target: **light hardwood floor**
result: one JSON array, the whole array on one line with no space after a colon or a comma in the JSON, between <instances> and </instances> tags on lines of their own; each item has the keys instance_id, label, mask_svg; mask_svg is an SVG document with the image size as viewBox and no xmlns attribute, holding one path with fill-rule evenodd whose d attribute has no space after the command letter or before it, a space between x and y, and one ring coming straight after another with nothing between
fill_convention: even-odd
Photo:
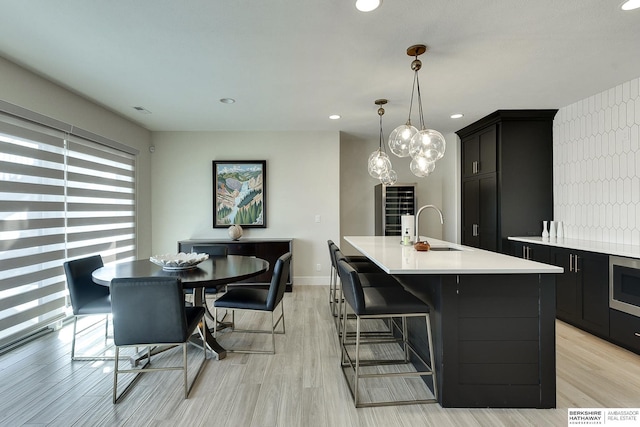
<instances>
[{"instance_id":1,"label":"light hardwood floor","mask_svg":"<svg viewBox=\"0 0 640 427\"><path fill-rule=\"evenodd\" d=\"M640 407L640 356L639 356L557 321L557 409L547 410L525 409L444 409L437 405L421 405L355 409L339 365L339 348L332 319L328 307L328 291L327 287L295 285L293 292L285 295L286 335L277 336L275 355L256 355L230 354L223 361L209 360L187 400L182 399L181 376L178 372L151 373L144 376L118 405L111 404L112 362L70 362L70 325L0 356L0 426L179 426L429 426L567 426L567 407ZM236 335L226 335L220 341L227 345L243 345ZM157 363L179 360L178 352L164 354ZM238 320L265 324L257 317ZM194 358L202 354L194 350Z\"/></svg>"}]
</instances>

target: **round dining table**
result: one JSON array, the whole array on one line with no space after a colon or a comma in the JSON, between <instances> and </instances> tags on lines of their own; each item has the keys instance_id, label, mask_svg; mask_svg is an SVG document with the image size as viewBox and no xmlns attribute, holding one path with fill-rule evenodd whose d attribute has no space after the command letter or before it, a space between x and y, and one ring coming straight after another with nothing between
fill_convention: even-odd
<instances>
[{"instance_id":1,"label":"round dining table","mask_svg":"<svg viewBox=\"0 0 640 427\"><path fill-rule=\"evenodd\" d=\"M185 288L193 288L193 304L200 306L206 304L204 296L204 288L216 288L231 283L239 282L266 272L269 268L269 264L266 260L250 256L229 255L221 257L210 257L193 268L182 270L166 270L147 259L128 261L104 266L96 270L92 274L93 281L99 285L108 286L113 278L135 278L159 276L170 277L178 277ZM204 327L204 343L216 356L218 360L226 357L226 351L216 340L210 332L208 327Z\"/></svg>"}]
</instances>

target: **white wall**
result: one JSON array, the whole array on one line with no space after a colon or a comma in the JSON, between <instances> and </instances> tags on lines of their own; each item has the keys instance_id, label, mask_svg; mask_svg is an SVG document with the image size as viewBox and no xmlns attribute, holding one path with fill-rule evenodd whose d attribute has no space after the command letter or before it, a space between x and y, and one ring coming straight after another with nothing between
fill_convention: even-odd
<instances>
[{"instance_id":1,"label":"white wall","mask_svg":"<svg viewBox=\"0 0 640 427\"><path fill-rule=\"evenodd\" d=\"M137 149L141 152L137 157L137 197L138 257L143 258L151 255L151 217L150 158L148 148L151 134L145 129L98 105L87 100L0 57L0 99L35 112L105 137Z\"/></svg>"},{"instance_id":2,"label":"white wall","mask_svg":"<svg viewBox=\"0 0 640 427\"><path fill-rule=\"evenodd\" d=\"M435 205L443 211L444 225L440 224L439 217L434 210L425 210L420 216L420 234L459 243L460 217L459 139L455 133L444 135L447 143L445 156L437 162L436 170L428 177L420 178L412 174L409 167L411 158L400 158L390 155L393 169L398 173L398 183L416 183L418 206L429 204ZM367 162L369 155L380 146L378 140L361 140L342 133L341 138L340 202L341 206L340 235L373 235L375 230L374 217L374 188L379 182L367 173ZM357 252L346 242L342 239L339 244L345 254L354 254Z\"/></svg>"},{"instance_id":3,"label":"white wall","mask_svg":"<svg viewBox=\"0 0 640 427\"><path fill-rule=\"evenodd\" d=\"M578 239L627 244L640 244L640 163L639 137L640 117L640 79L634 79L560 109L554 119L554 219L565 222L565 236Z\"/></svg>"},{"instance_id":4,"label":"white wall","mask_svg":"<svg viewBox=\"0 0 640 427\"><path fill-rule=\"evenodd\" d=\"M293 252L294 284L328 284L330 264L328 258L327 239L339 239L340 204L339 169L339 134L335 132L152 132L152 144L156 147L152 157L152 225L154 253L168 253L177 251L177 241L192 238L228 238L227 228L213 228L212 160L266 160L266 186L267 228L245 228L244 238L294 238ZM315 223L315 216L320 214L321 222ZM316 271L317 264L321 265L320 271Z\"/></svg>"}]
</instances>

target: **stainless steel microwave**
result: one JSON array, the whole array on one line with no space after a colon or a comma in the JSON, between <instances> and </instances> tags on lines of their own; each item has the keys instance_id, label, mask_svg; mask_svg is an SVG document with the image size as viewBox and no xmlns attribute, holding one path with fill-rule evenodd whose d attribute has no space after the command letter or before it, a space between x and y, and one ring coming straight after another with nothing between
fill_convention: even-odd
<instances>
[{"instance_id":1,"label":"stainless steel microwave","mask_svg":"<svg viewBox=\"0 0 640 427\"><path fill-rule=\"evenodd\" d=\"M610 262L609 261L610 270L610 279L609 284L610 288L609 299L609 307L639 317L640 317L640 259L630 258L615 256L609 256Z\"/></svg>"}]
</instances>

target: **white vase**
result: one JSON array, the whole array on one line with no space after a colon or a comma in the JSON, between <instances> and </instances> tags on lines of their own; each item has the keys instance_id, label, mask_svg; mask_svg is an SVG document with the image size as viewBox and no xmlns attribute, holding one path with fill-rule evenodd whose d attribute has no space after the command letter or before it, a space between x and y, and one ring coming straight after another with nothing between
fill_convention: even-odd
<instances>
[{"instance_id":1,"label":"white vase","mask_svg":"<svg viewBox=\"0 0 640 427\"><path fill-rule=\"evenodd\" d=\"M544 238L548 238L549 236L548 225L548 221L543 221L543 226L542 237Z\"/></svg>"},{"instance_id":2,"label":"white vase","mask_svg":"<svg viewBox=\"0 0 640 427\"><path fill-rule=\"evenodd\" d=\"M563 238L564 236L563 223L562 221L558 221L557 224L557 228L556 232L557 238Z\"/></svg>"},{"instance_id":3,"label":"white vase","mask_svg":"<svg viewBox=\"0 0 640 427\"><path fill-rule=\"evenodd\" d=\"M556 225L555 221L550 221L549 231L549 235L551 238L555 238L556 236Z\"/></svg>"},{"instance_id":4,"label":"white vase","mask_svg":"<svg viewBox=\"0 0 640 427\"><path fill-rule=\"evenodd\" d=\"M243 234L243 230L241 226L237 225L231 225L228 230L229 237L233 240L238 240Z\"/></svg>"}]
</instances>

